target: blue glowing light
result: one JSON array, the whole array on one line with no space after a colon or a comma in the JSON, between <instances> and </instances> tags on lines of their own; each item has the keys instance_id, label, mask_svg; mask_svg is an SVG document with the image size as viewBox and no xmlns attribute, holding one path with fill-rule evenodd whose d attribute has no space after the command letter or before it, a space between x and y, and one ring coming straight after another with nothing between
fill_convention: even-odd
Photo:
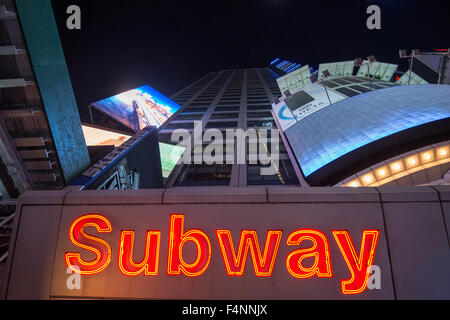
<instances>
[{"instance_id":1,"label":"blue glowing light","mask_svg":"<svg viewBox=\"0 0 450 320\"><path fill-rule=\"evenodd\" d=\"M273 70L269 70L272 75L273 75L277 80L280 76L276 74Z\"/></svg>"},{"instance_id":2,"label":"blue glowing light","mask_svg":"<svg viewBox=\"0 0 450 320\"><path fill-rule=\"evenodd\" d=\"M278 115L279 119L284 120L295 120L295 117L288 115L285 114L285 113L288 109L287 105L285 105L279 110Z\"/></svg>"},{"instance_id":3,"label":"blue glowing light","mask_svg":"<svg viewBox=\"0 0 450 320\"><path fill-rule=\"evenodd\" d=\"M281 60L278 58L277 58L270 63L272 65Z\"/></svg>"},{"instance_id":4,"label":"blue glowing light","mask_svg":"<svg viewBox=\"0 0 450 320\"><path fill-rule=\"evenodd\" d=\"M286 60L284 60L284 61L277 65L276 64L276 68L280 69L284 66L290 62Z\"/></svg>"},{"instance_id":5,"label":"blue glowing light","mask_svg":"<svg viewBox=\"0 0 450 320\"><path fill-rule=\"evenodd\" d=\"M284 71L294 64L295 63L290 62L286 65L282 67L284 68L282 68L280 69Z\"/></svg>"},{"instance_id":6,"label":"blue glowing light","mask_svg":"<svg viewBox=\"0 0 450 320\"><path fill-rule=\"evenodd\" d=\"M299 68L301 66L295 63L293 65L283 71L287 72L285 73L289 73Z\"/></svg>"}]
</instances>

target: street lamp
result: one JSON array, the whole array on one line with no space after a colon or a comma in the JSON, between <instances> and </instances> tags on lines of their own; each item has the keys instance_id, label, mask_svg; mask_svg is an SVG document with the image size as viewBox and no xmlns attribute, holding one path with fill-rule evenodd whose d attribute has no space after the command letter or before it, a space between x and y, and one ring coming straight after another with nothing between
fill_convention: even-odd
<instances>
[{"instance_id":1,"label":"street lamp","mask_svg":"<svg viewBox=\"0 0 450 320\"><path fill-rule=\"evenodd\" d=\"M400 58L410 58L411 61L410 62L409 76L408 85L410 85L411 78L412 72L413 61L414 57L419 56L420 54L420 50L418 49L413 49L410 55L407 55L407 51L405 50L399 50L399 54Z\"/></svg>"}]
</instances>

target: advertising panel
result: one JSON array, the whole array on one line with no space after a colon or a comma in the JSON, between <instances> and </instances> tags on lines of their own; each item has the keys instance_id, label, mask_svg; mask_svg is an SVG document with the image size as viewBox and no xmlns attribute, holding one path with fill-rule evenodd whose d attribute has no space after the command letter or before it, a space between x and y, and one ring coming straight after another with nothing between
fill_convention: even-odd
<instances>
[{"instance_id":1,"label":"advertising panel","mask_svg":"<svg viewBox=\"0 0 450 320\"><path fill-rule=\"evenodd\" d=\"M318 78L319 80L323 79L323 71L328 70L330 76L352 76L355 63L354 61L346 61L342 62L337 62L320 64L319 67L319 71Z\"/></svg>"},{"instance_id":2,"label":"advertising panel","mask_svg":"<svg viewBox=\"0 0 450 320\"><path fill-rule=\"evenodd\" d=\"M409 84L413 85L422 84L427 84L428 82L412 71L410 70L409 70L401 76L399 80L396 81L397 84L405 85L409 85Z\"/></svg>"},{"instance_id":3,"label":"advertising panel","mask_svg":"<svg viewBox=\"0 0 450 320\"><path fill-rule=\"evenodd\" d=\"M155 127L147 127L139 133L133 136L110 153L92 166L73 182L72 185L81 186L81 190L115 190L136 189L159 188L163 186L161 163L161 159L159 150L157 133Z\"/></svg>"},{"instance_id":4,"label":"advertising panel","mask_svg":"<svg viewBox=\"0 0 450 320\"><path fill-rule=\"evenodd\" d=\"M169 178L170 175L175 167L182 156L186 148L183 147L165 143L159 143L161 159L163 178Z\"/></svg>"},{"instance_id":5,"label":"advertising panel","mask_svg":"<svg viewBox=\"0 0 450 320\"><path fill-rule=\"evenodd\" d=\"M91 106L99 110L128 127L137 132L148 126L153 126L158 128L162 125L178 111L181 107L170 99L147 85L146 86L124 92L109 98L93 103Z\"/></svg>"},{"instance_id":6,"label":"advertising panel","mask_svg":"<svg viewBox=\"0 0 450 320\"><path fill-rule=\"evenodd\" d=\"M282 94L288 90L293 91L307 84L311 83L310 77L311 77L310 69L308 65L292 72L277 79L278 86Z\"/></svg>"},{"instance_id":7,"label":"advertising panel","mask_svg":"<svg viewBox=\"0 0 450 320\"><path fill-rule=\"evenodd\" d=\"M422 85L418 86L398 86L384 90L374 91L369 94L361 95L342 101L302 119L299 123L291 127L285 132L303 172L306 178L340 158L374 142L398 133L436 121L448 119L450 115L450 103L448 99L450 91L449 86L431 85ZM421 134L412 138L416 140L421 139ZM367 151L363 157L368 157Z\"/></svg>"},{"instance_id":8,"label":"advertising panel","mask_svg":"<svg viewBox=\"0 0 450 320\"><path fill-rule=\"evenodd\" d=\"M346 97L330 90L326 90L324 86L317 84L308 84L303 86L289 97L277 104L273 106L273 110L282 130L284 131L299 121L320 110L332 104L345 99Z\"/></svg>"},{"instance_id":9,"label":"advertising panel","mask_svg":"<svg viewBox=\"0 0 450 320\"><path fill-rule=\"evenodd\" d=\"M357 77L368 77L369 72L370 70L370 76L374 78L386 81L390 81L397 70L398 69L398 65L379 62L375 62L369 63L369 60L364 60L357 73Z\"/></svg>"}]
</instances>

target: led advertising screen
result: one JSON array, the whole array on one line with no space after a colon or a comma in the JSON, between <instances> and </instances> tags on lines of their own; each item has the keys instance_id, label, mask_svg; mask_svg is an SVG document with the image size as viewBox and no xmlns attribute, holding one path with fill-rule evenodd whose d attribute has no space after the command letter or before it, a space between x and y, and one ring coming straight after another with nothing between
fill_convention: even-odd
<instances>
[{"instance_id":1,"label":"led advertising screen","mask_svg":"<svg viewBox=\"0 0 450 320\"><path fill-rule=\"evenodd\" d=\"M400 79L396 81L397 84L406 85L410 84L414 85L419 84L427 84L428 82L412 71L410 70L409 70L400 77Z\"/></svg>"},{"instance_id":2,"label":"led advertising screen","mask_svg":"<svg viewBox=\"0 0 450 320\"><path fill-rule=\"evenodd\" d=\"M168 178L182 156L186 148L179 146L163 143L159 143L160 152L162 169L163 174L163 178Z\"/></svg>"},{"instance_id":3,"label":"led advertising screen","mask_svg":"<svg viewBox=\"0 0 450 320\"><path fill-rule=\"evenodd\" d=\"M373 142L405 130L450 117L450 86L436 85L421 85L419 86L399 86L362 95L341 101L328 108L324 108L303 119L289 128L285 132L305 177L307 177L341 157ZM419 135L414 139L420 139Z\"/></svg>"},{"instance_id":4,"label":"led advertising screen","mask_svg":"<svg viewBox=\"0 0 450 320\"><path fill-rule=\"evenodd\" d=\"M306 84L311 84L310 76L311 77L310 69L308 65L307 65L299 69L277 79L277 83L282 94L288 90L293 91L297 89Z\"/></svg>"},{"instance_id":5,"label":"led advertising screen","mask_svg":"<svg viewBox=\"0 0 450 320\"><path fill-rule=\"evenodd\" d=\"M398 69L398 65L391 64L379 62L373 62L369 64L369 60L364 60L357 73L357 77L368 77L369 72L370 70L370 76L378 79L386 81L390 81L397 70Z\"/></svg>"},{"instance_id":6,"label":"led advertising screen","mask_svg":"<svg viewBox=\"0 0 450 320\"><path fill-rule=\"evenodd\" d=\"M329 105L347 98L333 91L329 90L326 91L324 87L318 84L308 84L293 92L293 93L290 97L273 106L273 110L282 130L284 131L301 120Z\"/></svg>"},{"instance_id":7,"label":"led advertising screen","mask_svg":"<svg viewBox=\"0 0 450 320\"><path fill-rule=\"evenodd\" d=\"M128 127L137 132L148 126L154 126L158 128L162 125L178 111L181 107L170 99L147 85L139 88L127 91L106 99L93 103L91 106L99 110Z\"/></svg>"},{"instance_id":8,"label":"led advertising screen","mask_svg":"<svg viewBox=\"0 0 450 320\"><path fill-rule=\"evenodd\" d=\"M354 65L355 61L345 61L343 62L324 63L319 65L319 70L318 79L321 80L323 79L323 72L327 69L331 77L332 76L352 76L353 72Z\"/></svg>"}]
</instances>

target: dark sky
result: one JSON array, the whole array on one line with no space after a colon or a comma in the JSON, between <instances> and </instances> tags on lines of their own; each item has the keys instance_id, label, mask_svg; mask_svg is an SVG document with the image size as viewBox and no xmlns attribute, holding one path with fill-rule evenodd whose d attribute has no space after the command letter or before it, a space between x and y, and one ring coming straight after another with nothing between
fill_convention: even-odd
<instances>
[{"instance_id":1,"label":"dark sky","mask_svg":"<svg viewBox=\"0 0 450 320\"><path fill-rule=\"evenodd\" d=\"M405 64L398 57L398 49L436 49L449 47L448 9L443 6L448 1L430 0L380 0L376 1L354 0L315 1L295 0L211 0L207 1L137 0L112 1L98 0L53 0L54 9L75 93L83 120L87 119L86 106L90 103L142 85L147 84L169 96L209 72L229 68L263 67L277 57L317 67L319 63L347 60L374 54L379 61ZM382 12L382 29L373 31L366 29L366 9L371 4L380 5ZM69 31L66 27L66 8L72 4L80 5L82 12L82 29Z\"/></svg>"}]
</instances>

